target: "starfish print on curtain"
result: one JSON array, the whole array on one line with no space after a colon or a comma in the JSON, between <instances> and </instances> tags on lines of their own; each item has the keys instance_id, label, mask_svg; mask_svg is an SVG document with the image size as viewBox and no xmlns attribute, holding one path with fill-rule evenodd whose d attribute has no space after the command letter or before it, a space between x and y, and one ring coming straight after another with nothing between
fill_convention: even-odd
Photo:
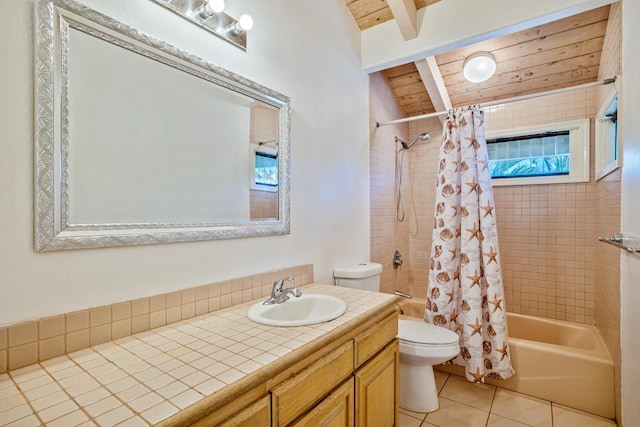
<instances>
[{"instance_id":1,"label":"starfish print on curtain","mask_svg":"<svg viewBox=\"0 0 640 427\"><path fill-rule=\"evenodd\" d=\"M459 335L461 352L452 362L465 366L466 378L474 382L484 382L485 376L497 379L505 379L515 374L510 361L503 286L493 197L486 145L483 114L477 106L467 110L451 111L444 126L440 152L431 258L425 317L426 321L455 331Z\"/></svg>"}]
</instances>

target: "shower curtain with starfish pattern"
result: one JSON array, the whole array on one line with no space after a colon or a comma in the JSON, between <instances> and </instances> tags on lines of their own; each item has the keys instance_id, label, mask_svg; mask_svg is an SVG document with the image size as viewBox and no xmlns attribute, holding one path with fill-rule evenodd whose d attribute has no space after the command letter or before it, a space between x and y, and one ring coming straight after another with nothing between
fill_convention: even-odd
<instances>
[{"instance_id":1,"label":"shower curtain with starfish pattern","mask_svg":"<svg viewBox=\"0 0 640 427\"><path fill-rule=\"evenodd\" d=\"M461 352L452 362L464 366L467 379L474 382L484 382L485 376L497 379L505 379L514 374L510 360L503 286L493 196L485 137L483 112L476 106L466 110L460 109L450 112L444 126L439 161L436 202L431 257L425 317L426 321L452 330L459 335Z\"/></svg>"}]
</instances>

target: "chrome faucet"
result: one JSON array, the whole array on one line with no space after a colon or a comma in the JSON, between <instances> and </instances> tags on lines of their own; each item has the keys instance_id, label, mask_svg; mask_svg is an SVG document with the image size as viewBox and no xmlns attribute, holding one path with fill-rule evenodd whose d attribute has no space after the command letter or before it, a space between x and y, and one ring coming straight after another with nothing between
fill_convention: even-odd
<instances>
[{"instance_id":1,"label":"chrome faucet","mask_svg":"<svg viewBox=\"0 0 640 427\"><path fill-rule=\"evenodd\" d=\"M405 298L410 299L412 298L412 295L409 294L395 289L394 294Z\"/></svg>"},{"instance_id":2,"label":"chrome faucet","mask_svg":"<svg viewBox=\"0 0 640 427\"><path fill-rule=\"evenodd\" d=\"M286 277L278 280L274 282L270 298L263 302L263 305L267 305L278 304L285 302L289 299L289 293L295 297L300 297L302 294L302 292L296 288L287 288L283 289L285 282L289 282L293 283L294 279L293 277Z\"/></svg>"}]
</instances>

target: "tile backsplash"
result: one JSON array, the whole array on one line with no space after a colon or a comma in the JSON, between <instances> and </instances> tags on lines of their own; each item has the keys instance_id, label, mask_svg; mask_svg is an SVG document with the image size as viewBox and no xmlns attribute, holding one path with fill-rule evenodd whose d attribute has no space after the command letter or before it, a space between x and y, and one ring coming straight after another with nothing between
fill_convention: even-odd
<instances>
[{"instance_id":1,"label":"tile backsplash","mask_svg":"<svg viewBox=\"0 0 640 427\"><path fill-rule=\"evenodd\" d=\"M296 285L300 286L313 282L313 265L309 264L271 271L190 288L179 291L91 308L0 328L0 373L75 351L147 330L270 295L273 282L282 277L289 276L294 277Z\"/></svg>"}]
</instances>

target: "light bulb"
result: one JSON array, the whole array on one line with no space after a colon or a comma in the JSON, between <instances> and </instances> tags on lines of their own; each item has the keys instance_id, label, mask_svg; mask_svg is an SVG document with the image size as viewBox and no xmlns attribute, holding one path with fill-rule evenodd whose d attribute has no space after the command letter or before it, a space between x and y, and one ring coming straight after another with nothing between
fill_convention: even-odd
<instances>
[{"instance_id":1,"label":"light bulb","mask_svg":"<svg viewBox=\"0 0 640 427\"><path fill-rule=\"evenodd\" d=\"M248 31L252 29L254 24L253 20L251 16L247 14L243 14L245 15L241 15L238 21L239 28L243 31Z\"/></svg>"},{"instance_id":2,"label":"light bulb","mask_svg":"<svg viewBox=\"0 0 640 427\"><path fill-rule=\"evenodd\" d=\"M207 3L207 8L211 10L211 14L215 13L219 13L223 11L225 7L225 3L224 0L209 0Z\"/></svg>"},{"instance_id":3,"label":"light bulb","mask_svg":"<svg viewBox=\"0 0 640 427\"><path fill-rule=\"evenodd\" d=\"M224 0L208 0L199 8L195 11L195 15L203 20L208 18L217 13L221 13L225 8L225 4Z\"/></svg>"},{"instance_id":4,"label":"light bulb","mask_svg":"<svg viewBox=\"0 0 640 427\"><path fill-rule=\"evenodd\" d=\"M237 22L227 27L226 31L228 35L234 36L238 36L253 28L253 20L250 15L245 14L241 15Z\"/></svg>"}]
</instances>

